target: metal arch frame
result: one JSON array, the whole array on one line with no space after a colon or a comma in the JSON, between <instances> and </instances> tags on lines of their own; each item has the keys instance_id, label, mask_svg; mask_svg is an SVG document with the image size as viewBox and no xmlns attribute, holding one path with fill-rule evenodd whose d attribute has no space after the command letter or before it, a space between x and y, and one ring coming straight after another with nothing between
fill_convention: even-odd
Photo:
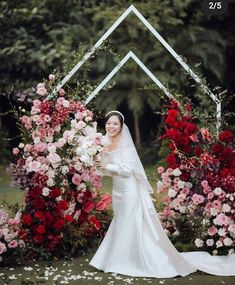
<instances>
[{"instance_id":1,"label":"metal arch frame","mask_svg":"<svg viewBox=\"0 0 235 285\"><path fill-rule=\"evenodd\" d=\"M52 92L56 93L76 72L85 62L96 50L110 35L121 23L132 11L141 21L152 33L159 41L168 51L181 65L187 72L197 83L201 84L201 88L203 89L205 93L209 95L216 104L216 115L217 121L216 125L218 132L221 124L221 102L217 96L204 84L199 76L193 72L193 71L183 60L172 48L162 37L146 19L142 15L132 4L115 22L98 41L84 56L63 79ZM133 53L128 53L126 56L130 54L128 59L126 61L131 57L139 64L137 59ZM126 58L124 56L123 60ZM92 94L95 92L93 90ZM106 84L109 81L107 80ZM102 81L101 85L104 82Z\"/></svg>"},{"instance_id":2,"label":"metal arch frame","mask_svg":"<svg viewBox=\"0 0 235 285\"><path fill-rule=\"evenodd\" d=\"M129 51L126 55L119 63L116 67L113 68L113 69L105 78L96 88L88 97L85 102L85 105L87 105L99 92L108 82L131 57L142 69L154 82L159 88L163 90L166 95L170 98L172 98L176 100L174 97L167 89L156 77L143 63L132 51Z\"/></svg>"}]
</instances>

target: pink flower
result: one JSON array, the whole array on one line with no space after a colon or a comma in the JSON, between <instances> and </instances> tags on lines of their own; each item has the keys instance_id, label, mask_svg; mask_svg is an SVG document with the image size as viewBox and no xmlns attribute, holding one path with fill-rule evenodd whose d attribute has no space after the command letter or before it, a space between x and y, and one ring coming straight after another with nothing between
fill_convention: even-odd
<instances>
[{"instance_id":1,"label":"pink flower","mask_svg":"<svg viewBox=\"0 0 235 285\"><path fill-rule=\"evenodd\" d=\"M36 93L41 96L45 96L47 93L47 89L45 87L41 87L37 89Z\"/></svg>"},{"instance_id":2,"label":"pink flower","mask_svg":"<svg viewBox=\"0 0 235 285\"><path fill-rule=\"evenodd\" d=\"M191 191L187 188L183 188L180 192L182 194L189 195L187 194Z\"/></svg>"},{"instance_id":3,"label":"pink flower","mask_svg":"<svg viewBox=\"0 0 235 285\"><path fill-rule=\"evenodd\" d=\"M65 94L65 90L61 88L59 90L59 94L60 96L64 96Z\"/></svg>"},{"instance_id":4,"label":"pink flower","mask_svg":"<svg viewBox=\"0 0 235 285\"><path fill-rule=\"evenodd\" d=\"M164 172L164 168L161 166L160 166L157 168L157 172L160 174L162 174Z\"/></svg>"},{"instance_id":5,"label":"pink flower","mask_svg":"<svg viewBox=\"0 0 235 285\"><path fill-rule=\"evenodd\" d=\"M193 203L197 205L203 203L205 199L202 195L194 194L192 197L192 201L195 202Z\"/></svg>"},{"instance_id":6,"label":"pink flower","mask_svg":"<svg viewBox=\"0 0 235 285\"><path fill-rule=\"evenodd\" d=\"M171 202L171 198L167 195L165 195L162 200L164 204L169 204Z\"/></svg>"},{"instance_id":7,"label":"pink flower","mask_svg":"<svg viewBox=\"0 0 235 285\"><path fill-rule=\"evenodd\" d=\"M214 240L212 239L207 239L206 244L209 246L213 246L214 244Z\"/></svg>"},{"instance_id":8,"label":"pink flower","mask_svg":"<svg viewBox=\"0 0 235 285\"><path fill-rule=\"evenodd\" d=\"M47 147L46 143L39 143L35 145L34 148L37 152L44 152L47 148Z\"/></svg>"},{"instance_id":9,"label":"pink flower","mask_svg":"<svg viewBox=\"0 0 235 285\"><path fill-rule=\"evenodd\" d=\"M214 226L211 227L207 230L208 234L208 235L212 236L216 234L218 231L216 227Z\"/></svg>"},{"instance_id":10,"label":"pink flower","mask_svg":"<svg viewBox=\"0 0 235 285\"><path fill-rule=\"evenodd\" d=\"M224 214L222 213L221 213L213 220L214 224L221 226L223 225L227 226L225 225L229 225L230 221L230 218Z\"/></svg>"},{"instance_id":11,"label":"pink flower","mask_svg":"<svg viewBox=\"0 0 235 285\"><path fill-rule=\"evenodd\" d=\"M213 138L209 131L205 128L201 128L200 130L203 140L207 140L208 142L212 141Z\"/></svg>"},{"instance_id":12,"label":"pink flower","mask_svg":"<svg viewBox=\"0 0 235 285\"><path fill-rule=\"evenodd\" d=\"M221 210L221 206L222 208L221 203L221 202L217 200L214 200L212 204L213 206L214 207L219 210Z\"/></svg>"},{"instance_id":13,"label":"pink flower","mask_svg":"<svg viewBox=\"0 0 235 285\"><path fill-rule=\"evenodd\" d=\"M73 184L78 185L81 183L82 179L80 175L76 174L74 174L72 178L72 180Z\"/></svg>"},{"instance_id":14,"label":"pink flower","mask_svg":"<svg viewBox=\"0 0 235 285\"><path fill-rule=\"evenodd\" d=\"M211 188L208 186L207 186L203 188L203 193L206 194L210 193L211 192Z\"/></svg>"},{"instance_id":15,"label":"pink flower","mask_svg":"<svg viewBox=\"0 0 235 285\"><path fill-rule=\"evenodd\" d=\"M60 162L61 160L60 156L58 154L54 153L49 153L49 155L47 157L50 163L52 164L56 164Z\"/></svg>"},{"instance_id":16,"label":"pink flower","mask_svg":"<svg viewBox=\"0 0 235 285\"><path fill-rule=\"evenodd\" d=\"M31 151L33 148L34 147L30 144L26 144L24 148L24 151L27 152Z\"/></svg>"},{"instance_id":17,"label":"pink flower","mask_svg":"<svg viewBox=\"0 0 235 285\"><path fill-rule=\"evenodd\" d=\"M208 186L208 181L207 180L203 180L202 182L201 180L201 186L204 188Z\"/></svg>"},{"instance_id":18,"label":"pink flower","mask_svg":"<svg viewBox=\"0 0 235 285\"><path fill-rule=\"evenodd\" d=\"M18 155L18 154L20 150L16 147L14 148L13 149L13 153L14 155Z\"/></svg>"},{"instance_id":19,"label":"pink flower","mask_svg":"<svg viewBox=\"0 0 235 285\"><path fill-rule=\"evenodd\" d=\"M49 74L48 78L49 78L50 81L54 81L55 79L55 75L53 74Z\"/></svg>"},{"instance_id":20,"label":"pink flower","mask_svg":"<svg viewBox=\"0 0 235 285\"><path fill-rule=\"evenodd\" d=\"M8 222L9 225L18 225L19 224L19 220L13 219L9 219Z\"/></svg>"},{"instance_id":21,"label":"pink flower","mask_svg":"<svg viewBox=\"0 0 235 285\"><path fill-rule=\"evenodd\" d=\"M192 140L194 142L198 143L199 141L199 140L195 134L191 134L193 135L189 136L190 140Z\"/></svg>"},{"instance_id":22,"label":"pink flower","mask_svg":"<svg viewBox=\"0 0 235 285\"><path fill-rule=\"evenodd\" d=\"M18 246L18 242L16 240L12 240L9 244L8 242L8 247L11 248L16 248Z\"/></svg>"},{"instance_id":23,"label":"pink flower","mask_svg":"<svg viewBox=\"0 0 235 285\"><path fill-rule=\"evenodd\" d=\"M207 198L210 200L214 198L214 194L212 193L208 193Z\"/></svg>"},{"instance_id":24,"label":"pink flower","mask_svg":"<svg viewBox=\"0 0 235 285\"><path fill-rule=\"evenodd\" d=\"M108 205L105 203L101 201L99 201L96 205L96 210L101 211L103 211Z\"/></svg>"},{"instance_id":25,"label":"pink flower","mask_svg":"<svg viewBox=\"0 0 235 285\"><path fill-rule=\"evenodd\" d=\"M5 244L1 242L0 243L0 255L4 253L7 249Z\"/></svg>"},{"instance_id":26,"label":"pink flower","mask_svg":"<svg viewBox=\"0 0 235 285\"><path fill-rule=\"evenodd\" d=\"M231 224L230 226L229 224L228 231L234 234L235 236L235 224Z\"/></svg>"}]
</instances>

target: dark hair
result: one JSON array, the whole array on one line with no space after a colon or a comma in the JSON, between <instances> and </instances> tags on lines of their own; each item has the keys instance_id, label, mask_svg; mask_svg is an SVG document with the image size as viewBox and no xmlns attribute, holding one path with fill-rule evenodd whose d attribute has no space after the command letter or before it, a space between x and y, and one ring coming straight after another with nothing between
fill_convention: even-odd
<instances>
[{"instance_id":1,"label":"dark hair","mask_svg":"<svg viewBox=\"0 0 235 285\"><path fill-rule=\"evenodd\" d=\"M119 121L120 121L121 127L122 128L124 123L123 118L118 112L117 112L114 111L110 113L106 116L105 121L105 125L106 123L110 117L114 115L118 117Z\"/></svg>"}]
</instances>

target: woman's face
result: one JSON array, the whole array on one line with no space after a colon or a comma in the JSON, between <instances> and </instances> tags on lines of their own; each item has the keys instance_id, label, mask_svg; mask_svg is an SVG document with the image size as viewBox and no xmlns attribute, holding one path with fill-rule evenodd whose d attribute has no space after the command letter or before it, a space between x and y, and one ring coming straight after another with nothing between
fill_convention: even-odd
<instances>
[{"instance_id":1,"label":"woman's face","mask_svg":"<svg viewBox=\"0 0 235 285\"><path fill-rule=\"evenodd\" d=\"M107 121L105 127L105 129L109 137L113 138L117 136L117 134L118 136L121 130L121 124L119 119L116 115L112 115Z\"/></svg>"}]
</instances>

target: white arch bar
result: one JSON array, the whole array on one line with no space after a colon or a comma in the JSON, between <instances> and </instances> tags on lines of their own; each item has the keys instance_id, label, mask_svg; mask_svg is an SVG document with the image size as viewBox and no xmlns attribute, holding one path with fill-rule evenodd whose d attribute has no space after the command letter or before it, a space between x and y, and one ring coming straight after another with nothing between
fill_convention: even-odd
<instances>
[{"instance_id":1,"label":"white arch bar","mask_svg":"<svg viewBox=\"0 0 235 285\"><path fill-rule=\"evenodd\" d=\"M129 51L126 55L119 63L105 78L97 87L88 97L85 102L85 105L87 105L99 92L109 81L119 70L131 57L142 69L154 82L154 83L158 85L160 89L162 89L166 95L170 98L174 98L176 100L174 97L166 88L155 76L139 59L132 51Z\"/></svg>"},{"instance_id":2,"label":"white arch bar","mask_svg":"<svg viewBox=\"0 0 235 285\"><path fill-rule=\"evenodd\" d=\"M115 22L90 50L84 56L81 61L78 62L73 68L64 78L52 92L54 95L76 72L84 63L95 51L109 36L120 24L132 11L141 21L152 33L169 52L181 65L198 84L200 84L205 93L209 95L213 100L216 104L217 129L219 130L221 123L221 101L217 97L202 81L193 71L183 60L171 47L154 28L142 15L132 4Z\"/></svg>"}]
</instances>

